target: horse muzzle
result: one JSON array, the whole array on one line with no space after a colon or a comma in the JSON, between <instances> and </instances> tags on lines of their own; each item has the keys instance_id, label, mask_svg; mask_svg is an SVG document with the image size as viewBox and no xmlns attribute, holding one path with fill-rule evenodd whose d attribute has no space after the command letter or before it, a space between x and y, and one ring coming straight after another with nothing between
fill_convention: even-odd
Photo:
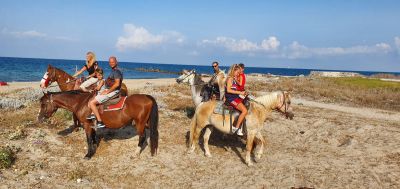
<instances>
[{"instance_id":1,"label":"horse muzzle","mask_svg":"<svg viewBox=\"0 0 400 189\"><path fill-rule=\"evenodd\" d=\"M293 120L294 116L294 113L292 112L286 112L285 115L286 119L288 119Z\"/></svg>"}]
</instances>

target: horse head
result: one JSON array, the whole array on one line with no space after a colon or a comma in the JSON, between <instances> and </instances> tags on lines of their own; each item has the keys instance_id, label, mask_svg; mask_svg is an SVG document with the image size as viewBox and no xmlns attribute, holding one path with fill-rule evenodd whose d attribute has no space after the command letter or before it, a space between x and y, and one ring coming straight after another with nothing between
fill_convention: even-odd
<instances>
[{"instance_id":1,"label":"horse head","mask_svg":"<svg viewBox=\"0 0 400 189\"><path fill-rule=\"evenodd\" d=\"M40 99L40 110L38 116L38 120L39 122L43 122L44 120L49 118L55 113L58 108L54 103L53 100L52 93L46 92L48 93L44 93L44 94Z\"/></svg>"},{"instance_id":2,"label":"horse head","mask_svg":"<svg viewBox=\"0 0 400 189\"><path fill-rule=\"evenodd\" d=\"M41 80L40 85L41 88L47 88L50 84L56 80L56 68L51 66L49 63L48 67Z\"/></svg>"},{"instance_id":3,"label":"horse head","mask_svg":"<svg viewBox=\"0 0 400 189\"><path fill-rule=\"evenodd\" d=\"M176 81L178 84L181 83L187 83L193 85L195 76L196 75L196 71L194 69L190 71L184 70L182 71L182 75L177 78Z\"/></svg>"},{"instance_id":4,"label":"horse head","mask_svg":"<svg viewBox=\"0 0 400 189\"><path fill-rule=\"evenodd\" d=\"M293 110L291 106L291 96L289 92L285 91L283 91L281 95L277 95L279 96L279 102L275 108L277 111L282 113L288 119L292 120L294 116Z\"/></svg>"},{"instance_id":5,"label":"horse head","mask_svg":"<svg viewBox=\"0 0 400 189\"><path fill-rule=\"evenodd\" d=\"M253 100L256 101L254 102L260 103L267 109L275 110L281 113L288 119L293 119L294 115L293 110L291 106L291 96L289 92L285 91L281 92L274 92L270 94L259 97Z\"/></svg>"}]
</instances>

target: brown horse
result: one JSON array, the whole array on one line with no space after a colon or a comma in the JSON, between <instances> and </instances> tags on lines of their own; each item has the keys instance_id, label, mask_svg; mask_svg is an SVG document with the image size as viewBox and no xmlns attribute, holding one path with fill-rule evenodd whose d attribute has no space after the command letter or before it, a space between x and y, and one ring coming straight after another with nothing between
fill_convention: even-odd
<instances>
[{"instance_id":1,"label":"brown horse","mask_svg":"<svg viewBox=\"0 0 400 189\"><path fill-rule=\"evenodd\" d=\"M54 67L49 64L47 69L40 83L40 87L44 89L48 87L54 82L57 82L58 86L59 87L61 91L69 91L74 90L75 83L76 79L64 71L58 68ZM81 125L75 114L73 114L74 129L76 132ZM126 85L122 82L121 90L120 94L122 95L120 96L127 96L128 94ZM94 87L91 87L91 89L94 89L95 85Z\"/></svg>"},{"instance_id":2,"label":"brown horse","mask_svg":"<svg viewBox=\"0 0 400 189\"><path fill-rule=\"evenodd\" d=\"M137 133L140 136L137 153L141 151L146 138L144 130L146 128L150 129L150 141L151 153L152 155L156 154L158 147L158 106L154 98L150 95L138 94L134 94L127 97L125 101L125 105L121 110L100 112L101 117L107 128L120 128L126 125L130 124L134 121ZM58 108L66 109L74 113L83 125L86 134L88 147L88 151L84 159L90 159L94 154L100 139L96 135L96 131L91 127L93 123L85 118L91 113L91 109L87 106L88 102L94 95L91 93L86 93L79 91L67 91L65 92L51 92L45 93L43 97L40 100L41 106L38 118L39 122L42 122L45 118L49 118L55 113Z\"/></svg>"}]
</instances>

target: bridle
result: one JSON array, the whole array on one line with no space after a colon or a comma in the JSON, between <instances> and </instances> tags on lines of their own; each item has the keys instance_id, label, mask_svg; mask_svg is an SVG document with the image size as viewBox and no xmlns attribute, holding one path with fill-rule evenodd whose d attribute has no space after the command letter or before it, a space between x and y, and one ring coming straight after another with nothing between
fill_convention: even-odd
<instances>
[{"instance_id":1,"label":"bridle","mask_svg":"<svg viewBox=\"0 0 400 189\"><path fill-rule=\"evenodd\" d=\"M178 80L179 79L179 83L180 82L181 82L193 74L195 73L192 71L194 70L190 71L190 73L184 77L185 78L180 79L178 77L177 82Z\"/></svg>"},{"instance_id":2,"label":"bridle","mask_svg":"<svg viewBox=\"0 0 400 189\"><path fill-rule=\"evenodd\" d=\"M282 92L283 100L282 104L280 106L276 108L276 110L286 116L287 119L289 117L288 112L288 108L289 108L288 104L287 100L288 102L288 97L287 99L284 92ZM285 106L284 109L284 111L283 111L280 109L284 106Z\"/></svg>"},{"instance_id":3,"label":"bridle","mask_svg":"<svg viewBox=\"0 0 400 189\"><path fill-rule=\"evenodd\" d=\"M47 115L49 114L48 109L48 104L50 104L51 108L51 110L53 110L55 105L54 105L52 96L51 92L50 94L46 93L48 94L44 94L47 95L49 97L46 101L46 105L44 109L44 116L45 114L47 118L52 116L54 113L53 111L51 114L52 115Z\"/></svg>"},{"instance_id":4,"label":"bridle","mask_svg":"<svg viewBox=\"0 0 400 189\"><path fill-rule=\"evenodd\" d=\"M45 82L49 81L48 85L51 85L52 82L56 81L56 68L54 67L52 67L52 71L51 72L53 73L49 74L52 76L48 76L48 78L47 79L43 78L44 79L47 81ZM65 85L68 84L72 82L74 82L78 79L74 78L76 79L73 79L64 83L59 84L61 83L59 83L56 85L46 87L49 88ZM64 74L65 76L65 73Z\"/></svg>"}]
</instances>

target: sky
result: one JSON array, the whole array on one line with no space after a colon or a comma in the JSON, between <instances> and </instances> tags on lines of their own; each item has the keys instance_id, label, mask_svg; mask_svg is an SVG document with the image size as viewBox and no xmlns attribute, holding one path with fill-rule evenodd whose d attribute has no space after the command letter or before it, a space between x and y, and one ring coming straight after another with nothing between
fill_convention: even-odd
<instances>
[{"instance_id":1,"label":"sky","mask_svg":"<svg viewBox=\"0 0 400 189\"><path fill-rule=\"evenodd\" d=\"M256 67L295 68L341 70L400 72L400 1L390 0L338 0L332 1L308 0L242 1L236 0L184 1L170 0L160 1L150 0L144 1L68 0L38 0L32 1L10 0L0 0L0 56L13 57L69 59L83 60L87 51L93 51L99 60L107 60L111 56L116 56L119 61L130 62L161 63L199 65L211 65L211 61L219 61L222 66L242 62L247 66Z\"/></svg>"}]
</instances>

